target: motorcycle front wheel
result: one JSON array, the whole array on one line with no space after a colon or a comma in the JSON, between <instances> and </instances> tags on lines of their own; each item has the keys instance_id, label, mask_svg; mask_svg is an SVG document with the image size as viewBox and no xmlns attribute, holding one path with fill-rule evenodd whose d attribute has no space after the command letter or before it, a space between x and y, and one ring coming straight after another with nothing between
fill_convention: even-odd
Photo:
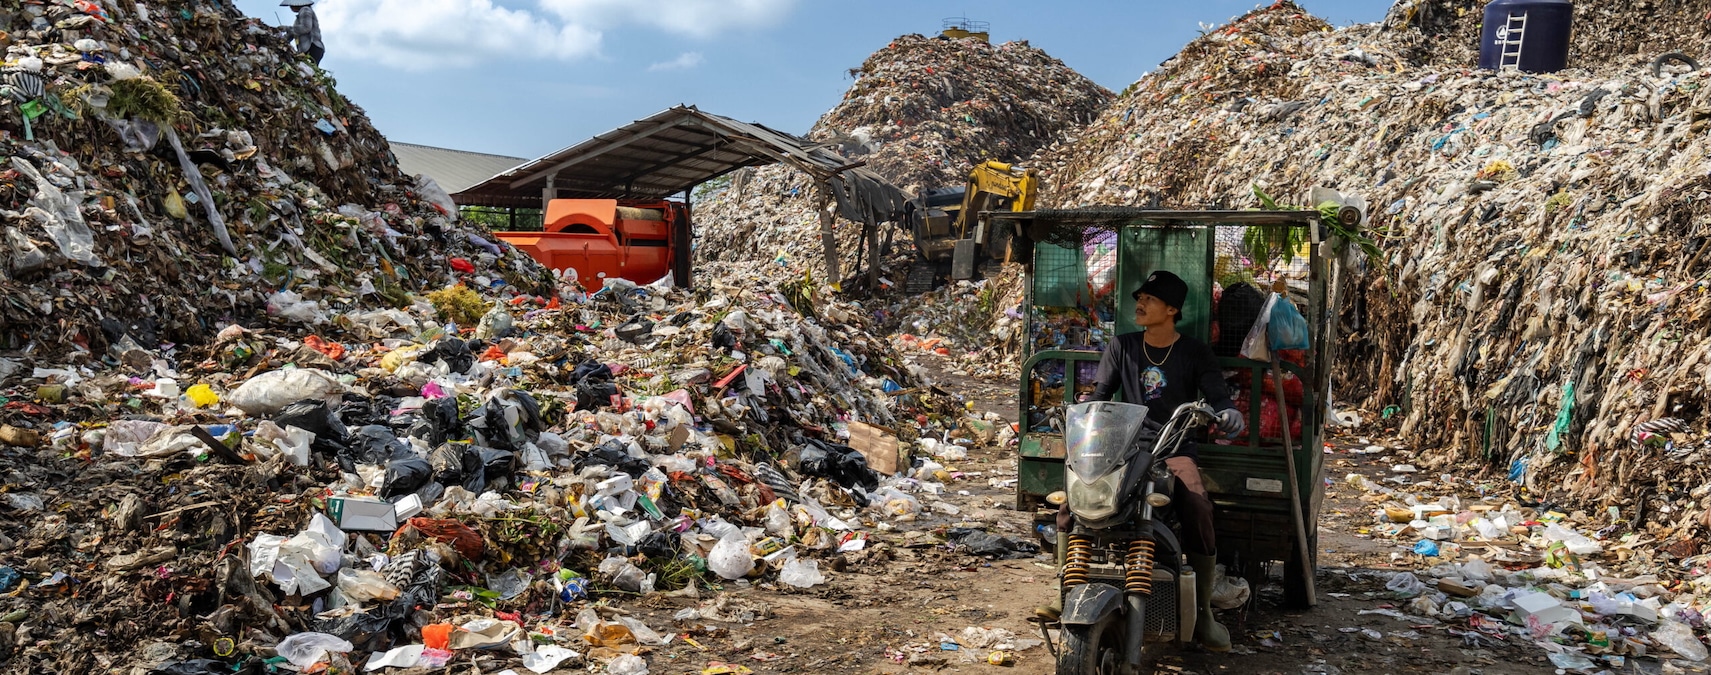
<instances>
[{"instance_id":1,"label":"motorcycle front wheel","mask_svg":"<svg viewBox=\"0 0 1711 675\"><path fill-rule=\"evenodd\" d=\"M1056 671L1056 675L1120 675L1124 664L1122 623L1118 614L1113 613L1091 625L1067 625L1063 627L1062 650L1059 654Z\"/></svg>"}]
</instances>

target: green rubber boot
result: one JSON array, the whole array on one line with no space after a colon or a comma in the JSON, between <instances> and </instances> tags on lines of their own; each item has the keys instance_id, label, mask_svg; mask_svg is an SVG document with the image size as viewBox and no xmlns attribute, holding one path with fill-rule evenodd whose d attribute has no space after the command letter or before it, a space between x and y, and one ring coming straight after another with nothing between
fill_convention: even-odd
<instances>
[{"instance_id":1,"label":"green rubber boot","mask_svg":"<svg viewBox=\"0 0 1711 675\"><path fill-rule=\"evenodd\" d=\"M1187 558L1196 576L1196 597L1198 612L1194 638L1203 648L1213 652L1229 652L1232 645L1228 630L1217 622L1211 607L1211 601L1215 579L1216 556L1188 554Z\"/></svg>"}]
</instances>

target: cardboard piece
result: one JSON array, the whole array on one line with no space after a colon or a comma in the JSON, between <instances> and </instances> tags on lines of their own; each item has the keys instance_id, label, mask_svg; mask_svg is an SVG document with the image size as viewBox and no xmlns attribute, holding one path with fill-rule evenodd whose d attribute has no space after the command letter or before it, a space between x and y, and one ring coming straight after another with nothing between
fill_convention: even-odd
<instances>
[{"instance_id":1,"label":"cardboard piece","mask_svg":"<svg viewBox=\"0 0 1711 675\"><path fill-rule=\"evenodd\" d=\"M883 476L895 475L898 471L900 462L899 453L900 444L896 435L882 428L858 422L850 422L848 426L850 437L848 445L862 454L866 460L869 467Z\"/></svg>"},{"instance_id":2,"label":"cardboard piece","mask_svg":"<svg viewBox=\"0 0 1711 675\"><path fill-rule=\"evenodd\" d=\"M345 496L335 496L327 500L327 512L341 530L394 532L398 527L397 508L393 504L371 497Z\"/></svg>"}]
</instances>

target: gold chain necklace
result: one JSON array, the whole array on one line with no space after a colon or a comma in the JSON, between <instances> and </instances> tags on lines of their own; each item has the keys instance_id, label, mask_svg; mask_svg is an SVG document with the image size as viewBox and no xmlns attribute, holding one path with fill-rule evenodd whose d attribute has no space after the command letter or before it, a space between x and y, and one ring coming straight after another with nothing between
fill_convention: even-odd
<instances>
[{"instance_id":1,"label":"gold chain necklace","mask_svg":"<svg viewBox=\"0 0 1711 675\"><path fill-rule=\"evenodd\" d=\"M1155 367L1161 367L1168 361L1175 346L1180 340L1180 335L1177 340L1173 340L1163 360L1159 361L1154 361L1151 356L1150 352L1151 346L1147 344L1143 341L1143 352L1147 360Z\"/></svg>"}]
</instances>

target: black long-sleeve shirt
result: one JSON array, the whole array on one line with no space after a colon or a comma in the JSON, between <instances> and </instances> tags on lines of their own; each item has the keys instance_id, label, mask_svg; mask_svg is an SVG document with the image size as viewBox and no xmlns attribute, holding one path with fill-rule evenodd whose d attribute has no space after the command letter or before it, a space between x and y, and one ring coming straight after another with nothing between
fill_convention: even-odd
<instances>
[{"instance_id":1,"label":"black long-sleeve shirt","mask_svg":"<svg viewBox=\"0 0 1711 675\"><path fill-rule=\"evenodd\" d=\"M1104 351L1096 376L1096 389L1090 397L1094 400L1110 400L1120 388L1125 402L1148 406L1148 418L1163 425L1179 405L1203 398L1215 410L1220 411L1234 407L1229 389L1215 355L1206 343L1182 334L1172 347L1158 348L1146 344L1142 332L1134 332L1117 337Z\"/></svg>"}]
</instances>

